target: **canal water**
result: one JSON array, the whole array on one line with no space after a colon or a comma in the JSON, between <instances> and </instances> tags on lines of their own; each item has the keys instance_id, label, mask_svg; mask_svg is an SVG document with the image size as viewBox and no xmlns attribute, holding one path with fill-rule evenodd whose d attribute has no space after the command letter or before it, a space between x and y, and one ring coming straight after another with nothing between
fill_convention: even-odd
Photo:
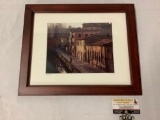
<instances>
[{"instance_id":1,"label":"canal water","mask_svg":"<svg viewBox=\"0 0 160 120\"><path fill-rule=\"evenodd\" d=\"M64 65L57 55L56 52L50 51L52 50L47 50L47 54L46 69L46 73L67 73L68 72Z\"/></svg>"}]
</instances>

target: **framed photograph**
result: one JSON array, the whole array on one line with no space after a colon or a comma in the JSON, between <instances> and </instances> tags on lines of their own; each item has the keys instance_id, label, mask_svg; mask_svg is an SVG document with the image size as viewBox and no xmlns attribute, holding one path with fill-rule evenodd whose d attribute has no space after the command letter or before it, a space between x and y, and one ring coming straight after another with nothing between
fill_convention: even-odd
<instances>
[{"instance_id":1,"label":"framed photograph","mask_svg":"<svg viewBox=\"0 0 160 120\"><path fill-rule=\"evenodd\" d=\"M138 48L135 13L133 4L65 4L43 5L37 5L26 5L25 11L23 36L21 60L19 83L19 95L140 95L142 94Z\"/></svg>"}]
</instances>

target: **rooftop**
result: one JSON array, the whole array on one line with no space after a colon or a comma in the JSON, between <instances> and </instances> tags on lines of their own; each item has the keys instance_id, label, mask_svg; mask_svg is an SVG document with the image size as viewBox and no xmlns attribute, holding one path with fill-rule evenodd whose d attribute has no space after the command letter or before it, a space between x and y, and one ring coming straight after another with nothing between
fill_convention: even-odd
<instances>
[{"instance_id":1,"label":"rooftop","mask_svg":"<svg viewBox=\"0 0 160 120\"><path fill-rule=\"evenodd\" d=\"M85 44L88 45L96 45L100 46L105 45L112 42L112 39L111 38L107 38L109 37L105 35L96 35L94 36L88 37L83 40L85 40Z\"/></svg>"},{"instance_id":2,"label":"rooftop","mask_svg":"<svg viewBox=\"0 0 160 120\"><path fill-rule=\"evenodd\" d=\"M102 27L111 26L111 24L109 23L83 23L83 27Z\"/></svg>"},{"instance_id":3,"label":"rooftop","mask_svg":"<svg viewBox=\"0 0 160 120\"><path fill-rule=\"evenodd\" d=\"M82 32L95 31L101 31L99 30L88 30L81 28L73 28L69 30L72 32Z\"/></svg>"}]
</instances>

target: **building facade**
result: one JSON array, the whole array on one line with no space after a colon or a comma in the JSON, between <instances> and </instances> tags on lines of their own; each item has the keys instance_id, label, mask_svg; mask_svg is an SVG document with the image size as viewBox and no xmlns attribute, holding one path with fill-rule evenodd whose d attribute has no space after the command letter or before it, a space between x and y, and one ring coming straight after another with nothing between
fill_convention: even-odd
<instances>
[{"instance_id":1,"label":"building facade","mask_svg":"<svg viewBox=\"0 0 160 120\"><path fill-rule=\"evenodd\" d=\"M112 37L112 29L111 24L107 23L83 23L82 26L82 28L72 28L70 31L69 39L70 43L69 42L70 49L69 49L72 56L72 57L76 57L77 59L81 61L88 62L90 65L99 69L101 69L108 72L114 72L113 57Z\"/></svg>"},{"instance_id":2,"label":"building facade","mask_svg":"<svg viewBox=\"0 0 160 120\"><path fill-rule=\"evenodd\" d=\"M71 35L72 36L71 39L71 53L74 58L76 55L76 46L77 40L83 39L94 35L97 34L101 33L100 32L99 30L87 30L79 29L80 28L72 30Z\"/></svg>"},{"instance_id":3,"label":"building facade","mask_svg":"<svg viewBox=\"0 0 160 120\"><path fill-rule=\"evenodd\" d=\"M85 40L77 40L76 47L76 58L81 61L86 61L86 51Z\"/></svg>"},{"instance_id":4,"label":"building facade","mask_svg":"<svg viewBox=\"0 0 160 120\"><path fill-rule=\"evenodd\" d=\"M99 36L95 35L97 36L93 36L83 39L85 40L77 40L76 48L76 58L81 61L87 62L92 66L105 71L108 72L114 72L113 55L113 53L112 40L110 39L106 36Z\"/></svg>"},{"instance_id":5,"label":"building facade","mask_svg":"<svg viewBox=\"0 0 160 120\"><path fill-rule=\"evenodd\" d=\"M78 27L80 28L72 28L70 31L69 39L70 43L69 42L70 48L69 46L70 52L74 58L75 56L76 58L76 48L77 50L76 46L77 42L76 41L81 39L82 41L85 38L93 36L98 34L103 35L112 36L112 27L110 26L113 26L109 23L83 23L82 26L82 28Z\"/></svg>"}]
</instances>

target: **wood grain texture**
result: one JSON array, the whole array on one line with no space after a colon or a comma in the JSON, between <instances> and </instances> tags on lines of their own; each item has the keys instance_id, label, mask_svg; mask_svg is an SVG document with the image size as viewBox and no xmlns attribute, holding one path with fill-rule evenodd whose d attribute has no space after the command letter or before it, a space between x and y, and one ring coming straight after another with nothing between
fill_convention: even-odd
<instances>
[{"instance_id":1,"label":"wood grain texture","mask_svg":"<svg viewBox=\"0 0 160 120\"><path fill-rule=\"evenodd\" d=\"M72 95L142 95L141 81L140 72L140 67L138 51L137 33L136 28L136 21L135 16L134 5L132 4L67 4L43 5L39 5L33 4L35 5L26 5L24 21L23 41L22 45L21 62L20 70L19 83L19 88L18 95ZM34 86L29 84L30 82L30 76L31 60L32 54L33 28L34 14L37 13L119 13L121 12L126 13L127 28L128 42L129 57L130 69L131 81L131 85L56 85Z\"/></svg>"}]
</instances>

